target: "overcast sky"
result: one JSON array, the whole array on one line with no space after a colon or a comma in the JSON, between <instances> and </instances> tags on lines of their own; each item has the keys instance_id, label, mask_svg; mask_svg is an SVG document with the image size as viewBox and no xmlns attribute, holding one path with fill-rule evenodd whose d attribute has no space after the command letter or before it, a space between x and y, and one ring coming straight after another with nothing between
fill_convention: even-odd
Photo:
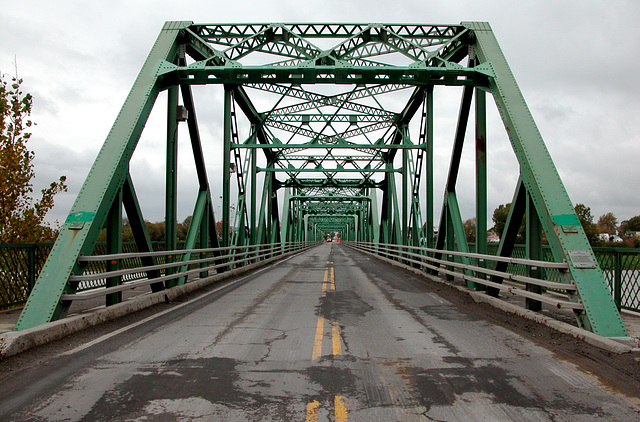
<instances>
[{"instance_id":1,"label":"overcast sky","mask_svg":"<svg viewBox=\"0 0 640 422\"><path fill-rule=\"evenodd\" d=\"M70 192L60 195L49 219L63 222L133 82L165 20L189 20L197 23L268 22L361 22L457 24L462 21L489 21L521 88L574 204L583 203L590 207L595 218L611 210L621 221L640 214L640 86L638 72L640 61L640 3L636 0L537 0L532 2L457 0L378 1L374 0L309 2L278 0L220 2L216 1L165 2L137 0L117 1L24 0L4 3L0 9L0 72L13 75L16 69L24 81L24 90L35 96L32 118L36 123L30 145L36 154L37 189L66 174ZM160 137L145 132L131 167L146 218L153 221L163 220L164 148ZM504 130L493 111L489 119L489 213L499 204L511 201L518 168L504 136ZM473 217L473 188L460 186L463 218ZM450 146L444 142L435 153L445 174ZM203 127L203 137L219 138L219 122ZM457 101L442 101L445 111L454 111L449 120L457 118ZM180 205L180 219L190 214L193 202L190 198ZM194 191L194 184L183 178L184 192ZM211 179L219 179L215 162L209 170ZM436 182L436 188L443 190L444 173ZM451 139L452 133L437 133L436 137ZM215 199L219 194L219 186L212 180ZM215 102L219 95L211 92L208 99ZM474 173L470 166L461 175ZM215 155L215 146L209 146L210 153ZM451 131L442 123L442 132Z\"/></svg>"}]
</instances>

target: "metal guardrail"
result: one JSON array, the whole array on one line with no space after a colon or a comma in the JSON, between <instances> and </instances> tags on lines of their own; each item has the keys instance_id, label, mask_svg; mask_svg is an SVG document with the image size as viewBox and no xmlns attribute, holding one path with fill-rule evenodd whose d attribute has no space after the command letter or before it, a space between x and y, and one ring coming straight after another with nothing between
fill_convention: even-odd
<instances>
[{"instance_id":1,"label":"metal guardrail","mask_svg":"<svg viewBox=\"0 0 640 422\"><path fill-rule=\"evenodd\" d=\"M8 309L25 303L52 247L53 243L40 243L38 244L0 244L0 309ZM593 247L594 252L612 293L618 308L640 312L640 249ZM527 266L519 264L518 261L510 261L506 271L512 274L527 276ZM561 282L561 272L555 268L544 268L542 278L555 282ZM103 287L104 281L99 279L92 281L84 281L79 286L78 291L88 290ZM92 261L87 263L85 271L104 272L106 267L105 261ZM141 268L142 263L140 258L127 258L120 261L122 268ZM126 283L146 278L146 273L140 272L124 275L122 281ZM515 245L511 258L524 258L526 253L525 245ZM124 252L136 253L137 249L135 243L126 242L122 245ZM94 255L102 255L106 253L106 244L98 243L94 250ZM551 252L548 246L543 246L543 261L552 261ZM164 249L164 242L153 242L154 250L159 252ZM489 254L497 252L497 245L489 244ZM157 264L164 263L165 256L156 256ZM475 246L470 244L471 249Z\"/></svg>"},{"instance_id":2,"label":"metal guardrail","mask_svg":"<svg viewBox=\"0 0 640 422\"><path fill-rule=\"evenodd\" d=\"M52 247L54 243L42 243L38 244L0 244L0 309L8 309L22 305L26 302ZM82 257L86 265L83 274L92 275L91 279L79 281L77 292L90 291L96 289L104 289L107 279L103 276L93 278L93 274L106 273L106 261L97 257L106 256L106 244L98 243L94 249L94 255ZM145 280L148 274L140 268L143 268L141 254L137 253L137 248L135 242L124 242L123 247L124 252L119 259L121 270L131 270L121 276L123 290L135 287L132 283ZM261 249L269 257L279 254L278 247L274 248L270 253L266 252L265 245L255 245L242 247L193 250L199 253L212 255L218 253L229 262L224 265L231 266L244 265L247 261L240 262L238 250L252 248ZM186 250L164 251L164 242L153 242L154 252L148 252L154 255L157 264L166 264L165 260L170 256L178 256ZM183 262L174 262L170 268L183 265ZM152 284L163 280L156 278L147 284ZM223 254L224 250L234 249L231 254ZM265 259L259 256L251 259ZM284 249L292 247L287 245Z\"/></svg>"},{"instance_id":3,"label":"metal guardrail","mask_svg":"<svg viewBox=\"0 0 640 422\"><path fill-rule=\"evenodd\" d=\"M218 273L220 269L231 269L257 262L262 260L307 248L311 244L306 242L291 242L285 243L266 244L234 247L181 250L85 256L81 256L78 261L81 266L93 262L116 262L133 259L141 261L142 258L163 258L164 263L102 272L88 271L80 275L71 275L69 281L74 283L99 282L104 287L108 279L121 278L137 274L150 274L154 271L160 275L156 277L147 276L141 279L122 283L115 286L97 288L73 294L63 294L60 300L85 300L147 285L182 279L186 282L193 275L200 274L200 278L207 277L213 271ZM191 259L191 255L199 255L205 258Z\"/></svg>"},{"instance_id":4,"label":"metal guardrail","mask_svg":"<svg viewBox=\"0 0 640 422\"><path fill-rule=\"evenodd\" d=\"M0 309L7 309L21 305L25 303L34 285L36 280L53 244L47 243L31 243L27 244L0 244Z\"/></svg>"},{"instance_id":5,"label":"metal guardrail","mask_svg":"<svg viewBox=\"0 0 640 422\"><path fill-rule=\"evenodd\" d=\"M557 299L549 295L533 292L519 286L490 281L490 277L498 277L504 280L522 284L539 286L545 289L552 289L556 292L566 294L576 291L576 286L571 283L558 282L495 270L495 265L486 265L486 261L498 262L535 268L554 269L563 272L569 269L567 262L561 263L510 257L502 257L493 255L462 252L389 244L358 242L351 242L347 244L358 249L416 266L459 278L517 296L523 297L558 307L584 311L584 306L573 297L567 296L565 300ZM464 257L481 265L466 264L454 258L460 258Z\"/></svg>"},{"instance_id":6,"label":"metal guardrail","mask_svg":"<svg viewBox=\"0 0 640 422\"><path fill-rule=\"evenodd\" d=\"M640 249L626 248L592 247L600 267L609 286L610 291L619 310L623 309L640 312ZM526 245L516 245L510 256L522 258L526 256ZM559 281L561 276L557 270L551 269L544 271L544 278L554 281ZM517 274L526 274L526 268L518 265L509 265L507 271ZM548 261L554 260L549 245L543 245L543 260ZM491 243L488 247L489 254L497 253L498 246ZM469 244L470 248L474 248L475 244Z\"/></svg>"}]
</instances>

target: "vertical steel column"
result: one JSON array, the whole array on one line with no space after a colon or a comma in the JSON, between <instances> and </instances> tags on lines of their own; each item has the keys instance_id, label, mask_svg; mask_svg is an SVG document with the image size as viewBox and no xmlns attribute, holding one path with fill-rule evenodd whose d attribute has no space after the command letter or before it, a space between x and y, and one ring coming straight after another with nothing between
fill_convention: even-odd
<instances>
[{"instance_id":1,"label":"vertical steel column","mask_svg":"<svg viewBox=\"0 0 640 422\"><path fill-rule=\"evenodd\" d=\"M291 211L291 196L289 187L284 187L284 194L283 207L281 228L281 238L283 242L292 241L296 240L292 239L293 227L292 227L295 223L295 209Z\"/></svg>"},{"instance_id":2,"label":"vertical steel column","mask_svg":"<svg viewBox=\"0 0 640 422\"><path fill-rule=\"evenodd\" d=\"M448 196L445 200L445 205L443 209L444 216L440 218L444 218L446 222L445 226L446 246L447 250L451 251L455 250L455 239L453 221L450 210L450 206L448 202ZM449 261L455 261L455 256L448 254L446 259ZM450 281L453 280L453 276L448 274L447 273L446 279ZM455 267L449 266L448 265L447 270L453 271Z\"/></svg>"},{"instance_id":3,"label":"vertical steel column","mask_svg":"<svg viewBox=\"0 0 640 422\"><path fill-rule=\"evenodd\" d=\"M250 244L253 245L257 244L257 216L256 212L257 208L257 149L253 148L250 152L251 156L250 175ZM252 131L255 135L257 131L257 126L254 123ZM254 134L252 138L252 143L257 143L257 138Z\"/></svg>"},{"instance_id":4,"label":"vertical steel column","mask_svg":"<svg viewBox=\"0 0 640 422\"><path fill-rule=\"evenodd\" d=\"M379 218L378 206L377 193L377 188L373 187L369 188L370 206L370 213L369 226L371 231L370 234L370 238L368 241L375 243L379 243L381 238L381 232L380 234L381 228Z\"/></svg>"},{"instance_id":5,"label":"vertical steel column","mask_svg":"<svg viewBox=\"0 0 640 422\"><path fill-rule=\"evenodd\" d=\"M527 252L527 257L532 260L542 260L542 244L541 240L542 234L542 230L539 217L531 197L527 194L526 222ZM542 311L542 302L528 298L526 298L526 308L533 311ZM540 294L543 289L538 285L527 283L525 290ZM541 269L537 267L529 267L529 277L540 278Z\"/></svg>"},{"instance_id":6,"label":"vertical steel column","mask_svg":"<svg viewBox=\"0 0 640 422\"><path fill-rule=\"evenodd\" d=\"M122 188L122 203L128 219L130 228L137 247L137 252L152 252L153 248L150 240L138 201L136 192L132 181L130 175L128 175ZM143 266L155 266L157 262L155 257L144 257L140 259ZM161 282L151 284L151 288L153 292L157 292L163 290L166 286ZM159 270L147 271L147 279L159 278L161 274Z\"/></svg>"},{"instance_id":7,"label":"vertical steel column","mask_svg":"<svg viewBox=\"0 0 640 422\"><path fill-rule=\"evenodd\" d=\"M391 231L390 224L391 217L390 190L390 173L384 173L384 179L382 183L383 189L382 187L383 194L381 204L380 232L379 237L379 242L384 243L391 243L390 235ZM389 164L387 163L384 168L390 168Z\"/></svg>"},{"instance_id":8,"label":"vertical steel column","mask_svg":"<svg viewBox=\"0 0 640 422\"><path fill-rule=\"evenodd\" d=\"M167 108L167 143L166 166L166 186L165 209L165 247L168 252L177 249L177 182L178 128L177 113L179 89L178 86L172 86L167 91L168 95ZM176 285L176 280L169 280L166 287L172 287ZM172 268L167 268L164 274L172 274L176 271ZM167 262L173 262L174 257L167 256Z\"/></svg>"},{"instance_id":9,"label":"vertical steel column","mask_svg":"<svg viewBox=\"0 0 640 422\"><path fill-rule=\"evenodd\" d=\"M122 189L120 189L117 194L108 214L106 223L107 245L107 254L117 254L122 252ZM106 295L105 306L109 306L122 302L122 292L116 292ZM121 285L121 276L116 276L106 278L106 288ZM106 272L115 271L120 268L119 261L115 260L108 260L106 263Z\"/></svg>"},{"instance_id":10,"label":"vertical steel column","mask_svg":"<svg viewBox=\"0 0 640 422\"><path fill-rule=\"evenodd\" d=\"M482 254L487 254L487 173L486 150L486 95L484 90L477 88L475 89L476 101L476 113L475 117L476 129L476 230L476 252ZM477 283L476 290L487 290L484 285ZM477 264L482 267L486 267L486 261L482 260ZM478 273L477 277L486 277L482 274Z\"/></svg>"},{"instance_id":11,"label":"vertical steel column","mask_svg":"<svg viewBox=\"0 0 640 422\"><path fill-rule=\"evenodd\" d=\"M28 281L28 290L30 293L35 284L36 279L35 276L35 253L37 246L36 244L32 244L29 248L28 257L29 261L28 268L28 275L27 279Z\"/></svg>"},{"instance_id":12,"label":"vertical steel column","mask_svg":"<svg viewBox=\"0 0 640 422\"><path fill-rule=\"evenodd\" d=\"M526 212L527 202L527 193L521 178L516 183L516 189L510 206L508 215L497 252L496 256L510 257L517 239L522 220ZM505 272L508 266L507 262L497 262L495 267L496 271ZM496 297L499 295L499 289L492 287L488 287L486 292L490 295ZM491 280L496 283L502 283L502 277L494 275Z\"/></svg>"},{"instance_id":13,"label":"vertical steel column","mask_svg":"<svg viewBox=\"0 0 640 422\"><path fill-rule=\"evenodd\" d=\"M222 247L229 247L230 211L230 165L232 118L231 111L233 98L232 97L232 89L225 85L224 90L224 106L223 139L223 165L222 172L223 172L222 183Z\"/></svg>"},{"instance_id":14,"label":"vertical steel column","mask_svg":"<svg viewBox=\"0 0 640 422\"><path fill-rule=\"evenodd\" d=\"M622 302L622 254L619 250L615 251L614 280L614 302L619 312L621 308Z\"/></svg>"},{"instance_id":15,"label":"vertical steel column","mask_svg":"<svg viewBox=\"0 0 640 422\"><path fill-rule=\"evenodd\" d=\"M434 248L434 234L433 230L434 224L434 172L433 168L434 154L433 144L434 142L434 127L433 114L434 88L432 85L427 88L426 95L427 106L426 111L426 121L427 125L426 142L426 199L426 228L425 235L427 236L426 243L427 247Z\"/></svg>"},{"instance_id":16,"label":"vertical steel column","mask_svg":"<svg viewBox=\"0 0 640 422\"><path fill-rule=\"evenodd\" d=\"M455 246L453 218L461 219L460 215L452 216L449 200L452 196L455 197L456 186L465 136L474 89L472 86L465 86L463 90L452 151L445 190L445 196L439 226L438 238L436 244L436 249L444 249L446 239L447 249L453 250ZM436 259L441 258L441 253L434 253ZM446 238L444 238L442 233L446 233ZM462 226L462 220L458 223Z\"/></svg>"},{"instance_id":17,"label":"vertical steel column","mask_svg":"<svg viewBox=\"0 0 640 422\"><path fill-rule=\"evenodd\" d=\"M410 150L406 149L402 150L402 202L402 241L402 245L408 245L409 243L408 235L409 223L409 210L408 206L409 198L408 190L409 180L409 158ZM407 146L407 133L408 129L406 126L401 129L403 134L402 141L402 145Z\"/></svg>"},{"instance_id":18,"label":"vertical steel column","mask_svg":"<svg viewBox=\"0 0 640 422\"><path fill-rule=\"evenodd\" d=\"M207 198L207 203L205 207L200 225L199 242L199 246L201 249L205 249L209 247L209 217L210 209L209 202L210 198ZM208 271L202 271L200 274L200 278L208 277ZM202 259L206 258L207 254L205 251L200 254L200 258ZM202 263L200 267L206 267L208 263Z\"/></svg>"},{"instance_id":19,"label":"vertical steel column","mask_svg":"<svg viewBox=\"0 0 640 422\"><path fill-rule=\"evenodd\" d=\"M270 179L269 186L267 192L268 196L267 201L267 243L274 243L274 235L273 212L273 203L272 198L275 192L273 186L275 178L275 172L267 172L265 175L265 179ZM275 167L272 163L268 166L271 168Z\"/></svg>"}]
</instances>

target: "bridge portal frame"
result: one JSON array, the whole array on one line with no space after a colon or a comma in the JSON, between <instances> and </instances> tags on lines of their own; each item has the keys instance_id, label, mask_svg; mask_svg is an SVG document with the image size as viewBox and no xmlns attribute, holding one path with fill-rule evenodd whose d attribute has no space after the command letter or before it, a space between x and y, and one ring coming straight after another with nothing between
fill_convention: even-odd
<instances>
[{"instance_id":1,"label":"bridge portal frame","mask_svg":"<svg viewBox=\"0 0 640 422\"><path fill-rule=\"evenodd\" d=\"M158 95L167 91L166 249L176 249L177 195L177 126L183 120L188 126L199 188L185 246L236 246L294 240L309 235L308 219L334 214L348 219L360 240L468 251L458 203L456 186L469 115L475 97L477 253L486 253L487 188L486 139L486 94L493 96L520 167L520 176L498 254L505 256L511 254L521 220L526 213L529 258L539 258L542 231L548 240L555 260L570 264L563 281L575 283L578 291L569 299L582 302L586 311L575 314L580 326L604 336L616 337L628 335L561 179L488 22L464 22L458 25L306 24L203 25L182 21L166 23L142 68L68 216L15 329L21 330L64 317L71 303L59 299L78 290L68 277L83 272L77 257L91 255L99 233L106 226L110 253L121 251L121 213L124 206L140 251L150 250L149 238L129 171L130 160ZM223 153L221 237L216 234L216 221L192 91L193 85L218 85L224 88L222 149ZM438 233L434 241L433 130L434 85L461 86L463 91ZM414 90L402 110L391 112L377 102L380 95L404 89ZM246 89L260 90L280 96L275 106L259 113ZM363 197L367 200L335 200L332 212L326 212L328 202L302 200L309 195ZM230 216L232 169L237 173L236 219L232 224ZM350 87L334 96L311 91L304 87L323 85ZM283 57L267 64L244 63L245 59L256 54ZM244 141L239 137L237 106L251 131ZM412 138L409 124L417 114L421 118L419 134ZM288 142L281 142L272 131L293 133ZM386 56L403 56L404 64L384 62ZM319 155L295 155L311 149L326 151ZM298 104L277 105L284 99L299 98ZM152 285L156 291L184 281ZM387 130L374 142L366 134ZM278 191L286 192L282 210L279 205ZM326 105L337 108L331 115L321 112ZM323 175L321 179L301 177L306 173ZM335 129L339 122L350 124L346 130ZM426 199L426 217L422 219L423 194ZM364 137L365 143L346 140L351 137ZM339 157L340 150L351 150L351 155ZM367 97L378 104L355 101ZM258 151L266 164L259 168ZM332 41L330 48L315 45ZM357 174L357 180L339 176ZM528 305L535 310L540 304L533 302ZM107 304L120 300L113 296Z\"/></svg>"}]
</instances>

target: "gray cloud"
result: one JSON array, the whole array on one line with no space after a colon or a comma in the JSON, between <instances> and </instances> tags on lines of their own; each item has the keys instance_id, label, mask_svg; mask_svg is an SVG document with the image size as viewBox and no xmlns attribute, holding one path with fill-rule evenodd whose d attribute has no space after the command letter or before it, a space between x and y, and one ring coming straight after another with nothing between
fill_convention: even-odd
<instances>
[{"instance_id":1,"label":"gray cloud","mask_svg":"<svg viewBox=\"0 0 640 422\"><path fill-rule=\"evenodd\" d=\"M14 54L27 90L36 96L33 120L37 122L32 146L36 151L37 187L65 174L69 177L70 192L59 197L52 218L63 221L164 21L186 19L200 22L335 21L456 23L466 20L489 20L522 90L574 203L582 202L590 206L595 217L611 210L622 221L640 213L640 199L635 191L640 175L640 108L638 101L640 86L636 81L640 47L640 32L636 28L640 4L635 0L556 1L516 2L504 0L485 2L466 0L444 2L424 1L385 2L381 1L328 1L319 7L289 0L256 2L238 0L227 6L218 2L168 3L152 8L147 1L95 1L78 7L76 2L64 0L53 3L42 0L29 0L3 5L3 24L0 28L0 70L12 74ZM132 161L132 170L147 219L162 220L164 180L163 130L150 121ZM510 202L519 168L495 111L491 111L489 134L489 213L500 203ZM439 202L447 170L460 93L454 90L437 94L436 127L436 198ZM220 122L206 117L220 115L221 95L218 89L195 90L205 151L212 161L210 175L213 191L218 193ZM473 216L473 151L467 147L461 172L460 202L464 218ZM185 202L180 211L182 217L190 214L195 183L182 178ZM181 175L189 173L188 148L181 150ZM159 121L165 112L160 98L157 104Z\"/></svg>"}]
</instances>

